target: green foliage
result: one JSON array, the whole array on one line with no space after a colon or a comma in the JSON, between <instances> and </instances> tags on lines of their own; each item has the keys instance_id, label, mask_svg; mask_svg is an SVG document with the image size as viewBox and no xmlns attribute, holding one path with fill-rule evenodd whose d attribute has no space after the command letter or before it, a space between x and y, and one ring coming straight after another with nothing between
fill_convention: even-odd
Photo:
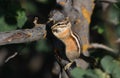
<instances>
[{"instance_id":1,"label":"green foliage","mask_svg":"<svg viewBox=\"0 0 120 78\"><path fill-rule=\"evenodd\" d=\"M99 69L95 69L93 70L91 69L85 70L78 68L76 68L71 71L71 72L74 78L110 78L110 75L106 73Z\"/></svg>"},{"instance_id":2,"label":"green foliage","mask_svg":"<svg viewBox=\"0 0 120 78\"><path fill-rule=\"evenodd\" d=\"M0 26L0 32L9 31L16 30L18 28L22 28L22 27L26 21L27 19L26 14L22 7L21 6L20 1L18 0L0 0L0 24L1 28Z\"/></svg>"},{"instance_id":3,"label":"green foliage","mask_svg":"<svg viewBox=\"0 0 120 78\"><path fill-rule=\"evenodd\" d=\"M83 78L83 77L86 73L86 71L79 68L74 68L71 72L72 76L75 78Z\"/></svg>"},{"instance_id":4,"label":"green foliage","mask_svg":"<svg viewBox=\"0 0 120 78\"><path fill-rule=\"evenodd\" d=\"M105 72L106 72L112 75L113 78L119 78L120 76L119 71L120 73L120 61L114 59L113 57L109 56L105 56L101 61L101 65Z\"/></svg>"},{"instance_id":5,"label":"green foliage","mask_svg":"<svg viewBox=\"0 0 120 78\"><path fill-rule=\"evenodd\" d=\"M14 30L18 28L22 28L27 19L27 18L24 11L18 11L16 17L16 19L17 23L13 24L9 24L5 21L5 17L1 16L3 17L0 17L0 26L3 26L0 28L0 32L9 31ZM13 19L8 19L11 20Z\"/></svg>"},{"instance_id":6,"label":"green foliage","mask_svg":"<svg viewBox=\"0 0 120 78\"><path fill-rule=\"evenodd\" d=\"M114 59L113 58L109 56L105 56L101 61L101 64L104 70L108 73L112 73L112 71L114 68L114 63L113 65Z\"/></svg>"},{"instance_id":7,"label":"green foliage","mask_svg":"<svg viewBox=\"0 0 120 78\"><path fill-rule=\"evenodd\" d=\"M4 17L0 17L0 24L1 28L0 26L0 32L7 31L15 30L17 27L16 25L10 25L5 22L5 18Z\"/></svg>"},{"instance_id":8,"label":"green foliage","mask_svg":"<svg viewBox=\"0 0 120 78\"><path fill-rule=\"evenodd\" d=\"M101 66L101 68L98 68L85 70L78 68L73 69L71 72L74 78L111 78L112 75L112 78L119 78L120 76L119 71L120 73L120 61L119 60L115 60L112 56L106 56L104 57L100 60Z\"/></svg>"}]
</instances>

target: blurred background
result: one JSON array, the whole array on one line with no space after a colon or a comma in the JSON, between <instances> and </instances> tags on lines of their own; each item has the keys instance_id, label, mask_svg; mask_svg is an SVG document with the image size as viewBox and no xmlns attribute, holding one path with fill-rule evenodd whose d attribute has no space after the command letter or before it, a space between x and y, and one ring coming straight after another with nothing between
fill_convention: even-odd
<instances>
[{"instance_id":1,"label":"blurred background","mask_svg":"<svg viewBox=\"0 0 120 78\"><path fill-rule=\"evenodd\" d=\"M96 66L93 68L87 70L83 70L79 68L76 68L72 71L71 72L75 78L120 78L120 73L119 75L120 69L120 60L119 51L120 47L119 46L120 42L116 42L120 36L120 2L115 2L109 3L96 1L95 9L94 9L91 20L90 29L90 42L93 43L93 42L100 43L104 44L114 49L115 49L119 50L115 53L109 52L105 50L100 49L90 50L90 52L91 56L95 58L96 62ZM58 78L59 68L57 64L53 54L52 47L47 43L46 39L42 40L39 40L34 42L18 44L12 44L8 45L0 46L0 78ZM35 16L39 17L38 23L45 24L48 19L50 11L55 7L55 0L0 0L0 32L11 31L18 29L20 29L33 28L34 26L33 21ZM14 54L16 52L19 54L5 63L5 60L10 56Z\"/></svg>"}]
</instances>

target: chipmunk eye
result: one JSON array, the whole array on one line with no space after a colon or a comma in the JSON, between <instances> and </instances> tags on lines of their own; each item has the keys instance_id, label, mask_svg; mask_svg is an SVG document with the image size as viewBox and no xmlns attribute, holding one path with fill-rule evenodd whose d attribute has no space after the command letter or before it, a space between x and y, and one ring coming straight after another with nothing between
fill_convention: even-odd
<instances>
[{"instance_id":1,"label":"chipmunk eye","mask_svg":"<svg viewBox=\"0 0 120 78\"><path fill-rule=\"evenodd\" d=\"M54 32L58 32L58 30L56 29L51 30Z\"/></svg>"},{"instance_id":2,"label":"chipmunk eye","mask_svg":"<svg viewBox=\"0 0 120 78\"><path fill-rule=\"evenodd\" d=\"M59 22L57 25L61 25Z\"/></svg>"}]
</instances>

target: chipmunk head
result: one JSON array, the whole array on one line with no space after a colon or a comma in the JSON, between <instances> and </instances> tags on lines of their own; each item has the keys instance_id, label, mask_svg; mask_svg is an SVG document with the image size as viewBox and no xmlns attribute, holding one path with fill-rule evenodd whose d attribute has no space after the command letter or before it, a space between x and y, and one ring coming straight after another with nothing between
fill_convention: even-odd
<instances>
[{"instance_id":1,"label":"chipmunk head","mask_svg":"<svg viewBox=\"0 0 120 78\"><path fill-rule=\"evenodd\" d=\"M67 19L64 20L55 24L51 27L52 32L56 37L60 39L65 38L70 35L71 28L71 24L69 20Z\"/></svg>"}]
</instances>

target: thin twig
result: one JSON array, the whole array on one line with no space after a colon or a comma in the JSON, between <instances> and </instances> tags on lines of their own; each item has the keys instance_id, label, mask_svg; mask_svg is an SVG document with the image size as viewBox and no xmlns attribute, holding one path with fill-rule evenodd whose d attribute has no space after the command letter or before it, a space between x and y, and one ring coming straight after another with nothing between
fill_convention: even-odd
<instances>
[{"instance_id":1,"label":"thin twig","mask_svg":"<svg viewBox=\"0 0 120 78\"><path fill-rule=\"evenodd\" d=\"M91 43L89 47L89 49L93 48L98 49L98 48L106 50L111 52L114 53L118 52L118 50L113 49L103 44L95 43Z\"/></svg>"},{"instance_id":2,"label":"thin twig","mask_svg":"<svg viewBox=\"0 0 120 78\"><path fill-rule=\"evenodd\" d=\"M6 64L10 59L11 59L15 57L18 53L16 51L14 54L8 57L5 61Z\"/></svg>"}]
</instances>

